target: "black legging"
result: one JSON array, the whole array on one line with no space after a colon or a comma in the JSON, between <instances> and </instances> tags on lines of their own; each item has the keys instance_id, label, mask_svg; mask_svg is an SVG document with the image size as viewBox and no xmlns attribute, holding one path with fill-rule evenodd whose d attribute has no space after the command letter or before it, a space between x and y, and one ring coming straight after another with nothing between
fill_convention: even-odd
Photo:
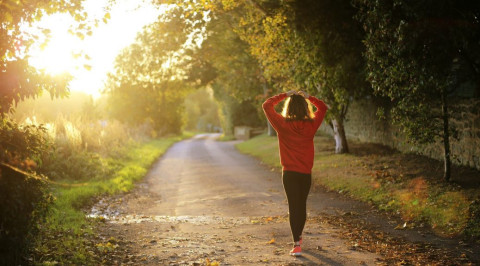
<instances>
[{"instance_id":1,"label":"black legging","mask_svg":"<svg viewBox=\"0 0 480 266\"><path fill-rule=\"evenodd\" d=\"M294 242L296 242L300 240L306 220L306 205L307 199L311 185L311 174L305 174L292 171L284 171L282 176L284 188L286 193L287 198L289 207L289 217L290 225Z\"/></svg>"}]
</instances>

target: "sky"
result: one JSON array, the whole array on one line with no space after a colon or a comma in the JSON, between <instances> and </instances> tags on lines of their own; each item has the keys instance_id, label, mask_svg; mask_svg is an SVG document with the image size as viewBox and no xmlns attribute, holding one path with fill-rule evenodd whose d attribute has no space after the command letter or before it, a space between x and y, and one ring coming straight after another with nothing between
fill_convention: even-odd
<instances>
[{"instance_id":1,"label":"sky","mask_svg":"<svg viewBox=\"0 0 480 266\"><path fill-rule=\"evenodd\" d=\"M57 14L45 17L34 26L51 30L51 37L46 47L40 48L41 42L36 43L29 53L29 63L36 68L43 69L52 74L70 73L74 78L70 83L70 91L80 91L90 94L95 98L99 97L108 73L113 70L115 58L122 49L126 47L134 41L137 33L146 25L154 22L164 10L138 0L116 0L114 5L109 12L111 17L106 24L101 22L98 27L94 27L91 36L87 36L82 40L78 37L68 33L69 26L77 24L68 14ZM97 18L101 21L106 11L108 0L86 0L83 7L91 19ZM74 58L73 54L80 52L85 54L91 59L79 58ZM91 69L87 70L83 64L91 65Z\"/></svg>"}]
</instances>

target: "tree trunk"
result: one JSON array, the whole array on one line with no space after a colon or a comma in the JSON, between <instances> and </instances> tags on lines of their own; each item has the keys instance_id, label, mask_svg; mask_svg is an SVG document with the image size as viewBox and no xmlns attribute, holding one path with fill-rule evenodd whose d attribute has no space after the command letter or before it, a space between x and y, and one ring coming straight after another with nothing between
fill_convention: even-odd
<instances>
[{"instance_id":1,"label":"tree trunk","mask_svg":"<svg viewBox=\"0 0 480 266\"><path fill-rule=\"evenodd\" d=\"M344 153L348 153L349 151L348 145L345 133L344 127L343 120L332 119L331 123L334 133L334 137L336 144L335 153L339 154Z\"/></svg>"},{"instance_id":2,"label":"tree trunk","mask_svg":"<svg viewBox=\"0 0 480 266\"><path fill-rule=\"evenodd\" d=\"M224 127L224 131L223 135L227 137L235 136L234 135L234 126L232 121L231 106L232 105L226 105L228 106L224 106L224 113L225 119L224 123L225 123Z\"/></svg>"},{"instance_id":3,"label":"tree trunk","mask_svg":"<svg viewBox=\"0 0 480 266\"><path fill-rule=\"evenodd\" d=\"M268 120L267 118L267 128L268 136L276 136L277 134L273 127L271 125L269 121Z\"/></svg>"},{"instance_id":4,"label":"tree trunk","mask_svg":"<svg viewBox=\"0 0 480 266\"><path fill-rule=\"evenodd\" d=\"M451 160L450 156L449 129L449 116L448 111L447 96L447 94L445 87L442 91L442 108L443 128L443 132L444 154L444 178L446 181L450 181L451 173Z\"/></svg>"}]
</instances>

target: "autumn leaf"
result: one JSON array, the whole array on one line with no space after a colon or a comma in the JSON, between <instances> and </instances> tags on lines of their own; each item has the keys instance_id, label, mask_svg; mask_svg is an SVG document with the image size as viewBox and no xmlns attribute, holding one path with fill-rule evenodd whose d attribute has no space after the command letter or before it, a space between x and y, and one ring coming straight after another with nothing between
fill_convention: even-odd
<instances>
[{"instance_id":1,"label":"autumn leaf","mask_svg":"<svg viewBox=\"0 0 480 266\"><path fill-rule=\"evenodd\" d=\"M393 229L398 230L402 230L406 229L407 223L406 221L403 225L398 225Z\"/></svg>"},{"instance_id":2,"label":"autumn leaf","mask_svg":"<svg viewBox=\"0 0 480 266\"><path fill-rule=\"evenodd\" d=\"M218 266L220 265L219 262L215 261L211 262L207 257L206 259L206 266Z\"/></svg>"}]
</instances>

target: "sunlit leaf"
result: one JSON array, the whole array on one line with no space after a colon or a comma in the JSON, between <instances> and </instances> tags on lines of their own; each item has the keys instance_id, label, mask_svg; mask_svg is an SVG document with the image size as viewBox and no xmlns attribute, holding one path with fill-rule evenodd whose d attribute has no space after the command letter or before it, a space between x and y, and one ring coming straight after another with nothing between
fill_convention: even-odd
<instances>
[{"instance_id":1,"label":"sunlit leaf","mask_svg":"<svg viewBox=\"0 0 480 266\"><path fill-rule=\"evenodd\" d=\"M75 34L76 36L82 40L85 38L84 34L80 32L77 31Z\"/></svg>"}]
</instances>

